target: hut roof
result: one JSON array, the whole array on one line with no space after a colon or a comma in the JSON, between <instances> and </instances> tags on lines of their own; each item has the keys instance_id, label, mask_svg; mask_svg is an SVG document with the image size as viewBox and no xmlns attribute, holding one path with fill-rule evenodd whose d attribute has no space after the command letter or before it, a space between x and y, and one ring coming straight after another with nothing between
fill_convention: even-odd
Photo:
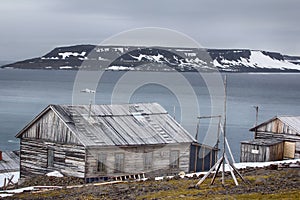
<instances>
[{"instance_id":1,"label":"hut roof","mask_svg":"<svg viewBox=\"0 0 300 200\"><path fill-rule=\"evenodd\" d=\"M20 137L26 130L28 128L46 112L50 109L54 111L72 132L79 141L85 146L91 147L96 146L106 146L117 145L117 146L162 144L183 143L187 143L196 142L194 138L179 124L171 117L163 107L156 103L140 103L138 104L99 105L91 105L91 110L89 105L50 105L28 125L23 130L18 133L16 137Z\"/></svg>"},{"instance_id":2,"label":"hut roof","mask_svg":"<svg viewBox=\"0 0 300 200\"><path fill-rule=\"evenodd\" d=\"M277 119L281 121L285 124L291 128L296 132L300 134L300 116L276 116L271 119L256 126L250 129L250 131L254 131L260 127L269 123L272 122L272 121Z\"/></svg>"},{"instance_id":3,"label":"hut roof","mask_svg":"<svg viewBox=\"0 0 300 200\"><path fill-rule=\"evenodd\" d=\"M0 160L0 172L3 173L18 171L19 171L19 157L15 152L11 151L3 151L2 154L2 160Z\"/></svg>"}]
</instances>

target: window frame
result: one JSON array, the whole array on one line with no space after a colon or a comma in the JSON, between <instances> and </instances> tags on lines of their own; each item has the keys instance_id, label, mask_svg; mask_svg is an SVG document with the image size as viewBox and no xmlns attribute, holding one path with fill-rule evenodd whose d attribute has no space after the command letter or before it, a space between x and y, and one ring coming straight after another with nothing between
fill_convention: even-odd
<instances>
[{"instance_id":1,"label":"window frame","mask_svg":"<svg viewBox=\"0 0 300 200\"><path fill-rule=\"evenodd\" d=\"M179 150L171 150L170 153L170 169L178 169L179 167L179 157L180 153ZM176 155L173 155L174 154Z\"/></svg>"},{"instance_id":2,"label":"window frame","mask_svg":"<svg viewBox=\"0 0 300 200\"><path fill-rule=\"evenodd\" d=\"M98 153L97 166L97 172L102 173L106 173L107 171L106 163L107 159L107 154L105 153L100 153L99 155Z\"/></svg>"},{"instance_id":3,"label":"window frame","mask_svg":"<svg viewBox=\"0 0 300 200\"><path fill-rule=\"evenodd\" d=\"M144 168L145 170L149 170L153 169L153 153L152 151L150 152L145 152L143 156L143 160Z\"/></svg>"},{"instance_id":4,"label":"window frame","mask_svg":"<svg viewBox=\"0 0 300 200\"><path fill-rule=\"evenodd\" d=\"M119 173L124 172L124 170L125 164L124 166L125 160L125 154L123 153L115 153L115 161L114 168L114 172Z\"/></svg>"}]
</instances>

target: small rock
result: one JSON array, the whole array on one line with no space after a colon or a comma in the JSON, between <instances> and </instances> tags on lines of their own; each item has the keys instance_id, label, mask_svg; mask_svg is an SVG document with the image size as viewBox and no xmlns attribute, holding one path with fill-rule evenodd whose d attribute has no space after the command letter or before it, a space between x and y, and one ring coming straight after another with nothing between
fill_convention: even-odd
<instances>
[{"instance_id":1,"label":"small rock","mask_svg":"<svg viewBox=\"0 0 300 200\"><path fill-rule=\"evenodd\" d=\"M278 169L278 165L274 164L271 164L268 168L268 169L273 170L277 170Z\"/></svg>"},{"instance_id":2,"label":"small rock","mask_svg":"<svg viewBox=\"0 0 300 200\"><path fill-rule=\"evenodd\" d=\"M263 185L267 182L266 181L264 178L259 177L255 180L254 184L257 185Z\"/></svg>"}]
</instances>

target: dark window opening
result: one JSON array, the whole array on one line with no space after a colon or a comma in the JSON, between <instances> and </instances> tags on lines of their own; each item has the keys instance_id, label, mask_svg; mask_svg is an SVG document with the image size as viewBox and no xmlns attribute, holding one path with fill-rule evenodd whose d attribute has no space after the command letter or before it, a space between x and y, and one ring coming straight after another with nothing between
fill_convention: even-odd
<instances>
[{"instance_id":1,"label":"dark window opening","mask_svg":"<svg viewBox=\"0 0 300 200\"><path fill-rule=\"evenodd\" d=\"M98 158L97 167L97 172L106 172L106 154L100 153L102 154L99 154Z\"/></svg>"}]
</instances>

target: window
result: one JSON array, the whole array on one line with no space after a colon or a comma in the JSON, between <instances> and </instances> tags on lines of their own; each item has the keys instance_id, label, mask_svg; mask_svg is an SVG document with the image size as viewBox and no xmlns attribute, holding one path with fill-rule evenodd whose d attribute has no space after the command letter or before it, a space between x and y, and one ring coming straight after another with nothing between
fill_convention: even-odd
<instances>
[{"instance_id":1,"label":"window","mask_svg":"<svg viewBox=\"0 0 300 200\"><path fill-rule=\"evenodd\" d=\"M53 167L54 165L54 161L53 163L54 159L54 153L53 149L48 149L47 156L48 156L47 159L47 167Z\"/></svg>"},{"instance_id":2,"label":"window","mask_svg":"<svg viewBox=\"0 0 300 200\"><path fill-rule=\"evenodd\" d=\"M115 156L115 172L123 172L124 170L124 153L116 153Z\"/></svg>"},{"instance_id":3,"label":"window","mask_svg":"<svg viewBox=\"0 0 300 200\"><path fill-rule=\"evenodd\" d=\"M107 158L106 154L102 153L98 155L97 168L97 172L106 172L106 156Z\"/></svg>"},{"instance_id":4,"label":"window","mask_svg":"<svg viewBox=\"0 0 300 200\"><path fill-rule=\"evenodd\" d=\"M144 169L147 170L152 169L153 161L153 152L146 152L148 153L144 153Z\"/></svg>"},{"instance_id":5,"label":"window","mask_svg":"<svg viewBox=\"0 0 300 200\"><path fill-rule=\"evenodd\" d=\"M174 151L170 151L170 168L172 169L179 168L179 151L177 150L172 150Z\"/></svg>"}]
</instances>

